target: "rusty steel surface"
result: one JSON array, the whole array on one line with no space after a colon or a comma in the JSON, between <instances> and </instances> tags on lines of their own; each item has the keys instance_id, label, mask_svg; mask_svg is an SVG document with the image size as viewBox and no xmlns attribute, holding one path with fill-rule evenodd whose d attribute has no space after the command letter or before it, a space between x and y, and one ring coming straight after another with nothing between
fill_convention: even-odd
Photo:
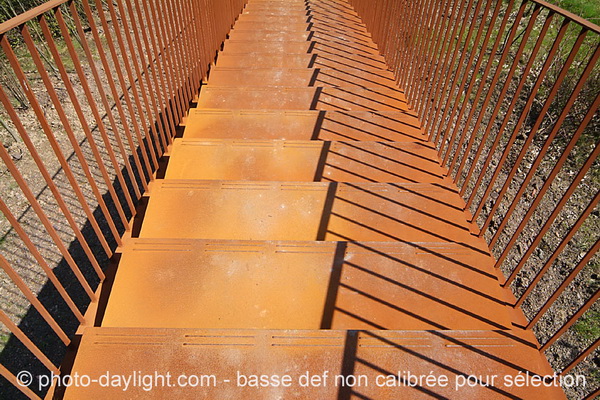
<instances>
[{"instance_id":1,"label":"rusty steel surface","mask_svg":"<svg viewBox=\"0 0 600 400\"><path fill-rule=\"evenodd\" d=\"M506 387L504 382L463 388L420 387L377 387L377 376L405 372L451 376L482 375L552 374L549 364L540 356L533 333L516 328L509 290L500 286L494 258L465 211L465 203L416 113L411 107L363 23L345 0L315 2L251 0L234 26L185 121L183 136L172 141L161 179L155 179L132 237L126 240L99 327L86 329L72 370L82 374L122 373L126 371L217 374L217 385L189 390L178 387L133 388L130 392L108 388L101 392L105 398L365 398L373 399L424 398L531 398L531 388ZM258 374L298 374L326 371L369 378L372 383L361 387L306 387L253 389L235 384L236 371ZM99 393L71 386L64 397L76 399ZM540 387L534 395L549 398L565 398L560 390Z\"/></svg>"},{"instance_id":2,"label":"rusty steel surface","mask_svg":"<svg viewBox=\"0 0 600 400\"><path fill-rule=\"evenodd\" d=\"M289 54L285 55L257 54L241 54L233 55L219 54L216 63L217 67L232 68L242 68L246 69L261 68L308 68L313 62L313 56L309 54Z\"/></svg>"},{"instance_id":3,"label":"rusty steel surface","mask_svg":"<svg viewBox=\"0 0 600 400\"><path fill-rule=\"evenodd\" d=\"M259 110L191 109L186 125L185 138L256 139L319 140L388 141L425 141L425 136L420 127L420 121L412 115L403 112L335 111L307 111Z\"/></svg>"},{"instance_id":4,"label":"rusty steel surface","mask_svg":"<svg viewBox=\"0 0 600 400\"><path fill-rule=\"evenodd\" d=\"M366 64L364 59L354 59L344 56L337 56L329 54L309 54L303 53L289 54L249 53L230 54L220 54L217 60L217 66L221 67L238 68L246 68L253 69L258 67L267 68L314 68L318 67L327 68L355 68L358 70L368 72L376 72L388 71L387 67L379 63L371 64Z\"/></svg>"},{"instance_id":5,"label":"rusty steel surface","mask_svg":"<svg viewBox=\"0 0 600 400\"><path fill-rule=\"evenodd\" d=\"M302 9L294 8L296 9L288 8L281 8L273 10L256 8L252 9L246 7L242 13L248 15L255 15L278 16L284 18L288 16L304 16L308 17L310 13L306 8Z\"/></svg>"},{"instance_id":6,"label":"rusty steel surface","mask_svg":"<svg viewBox=\"0 0 600 400\"><path fill-rule=\"evenodd\" d=\"M227 109L231 108L264 110L265 109L284 110L375 111L402 111L410 115L414 115L409 108L403 93L400 89L373 87L364 88L359 86L306 88L294 87L272 88L245 88L213 87L209 86L202 89L198 102L198 108L208 108Z\"/></svg>"},{"instance_id":7,"label":"rusty steel surface","mask_svg":"<svg viewBox=\"0 0 600 400\"><path fill-rule=\"evenodd\" d=\"M333 86L387 88L394 85L394 77L392 72L388 71L373 72L369 71L359 71L351 69L308 68L298 69L279 69L273 68L257 69L227 68L217 67L212 72L209 87L237 87L270 86Z\"/></svg>"},{"instance_id":8,"label":"rusty steel surface","mask_svg":"<svg viewBox=\"0 0 600 400\"><path fill-rule=\"evenodd\" d=\"M322 28L329 29L334 28L336 24L343 24L345 29L348 29L354 32L367 33L367 30L362 26L353 21L349 21L346 19L339 19L331 16L321 17L312 15L309 17L301 15L293 16L288 15L285 20L276 15L264 15L242 14L238 20L242 27L247 23L261 23L270 29L280 29L286 26L286 23L295 24L305 23L306 24L310 24L310 28Z\"/></svg>"},{"instance_id":9,"label":"rusty steel surface","mask_svg":"<svg viewBox=\"0 0 600 400\"><path fill-rule=\"evenodd\" d=\"M471 234L462 207L463 201L453 189L438 184L408 183L389 184L381 183L344 183L241 181L164 180L155 182L140 234L143 238L190 238L268 240L345 240L378 241L437 241L461 243L466 247L487 254L485 242Z\"/></svg>"},{"instance_id":10,"label":"rusty steel surface","mask_svg":"<svg viewBox=\"0 0 600 400\"><path fill-rule=\"evenodd\" d=\"M139 375L170 374L173 387L166 387L166 378L157 381L152 390L144 390L144 386L130 386L126 393L122 387L106 388L102 398L245 398L260 399L299 398L348 399L353 398L400 399L456 398L455 382L457 376L480 375L482 380L489 378L489 385L478 384L459 390L461 399L531 398L529 389L522 387L506 387L503 376L515 377L522 371L542 375L551 374L547 364L540 359L537 350L531 346L530 337L523 339L495 331L392 331L372 330L366 331L236 330L160 329L89 328L85 331L79 356L73 369L92 376L100 376L109 371L129 377L136 371ZM258 388L238 385L238 375L290 375L294 383L289 387L268 387ZM446 376L450 383L447 387L418 385L410 386L405 382L407 370L414 375ZM204 386L179 388L174 383L181 374L204 375ZM69 387L66 394L67 399L100 398L93 388ZM361 385L345 386L335 383L336 376L352 375L364 377ZM556 389L541 387L536 398L564 399ZM328 375L318 384L301 385L300 378L304 374L324 376L326 370ZM389 387L378 387L377 376L391 376L399 379ZM491 375L497 376L492 385Z\"/></svg>"},{"instance_id":11,"label":"rusty steel surface","mask_svg":"<svg viewBox=\"0 0 600 400\"><path fill-rule=\"evenodd\" d=\"M364 66L372 68L387 69L384 59L375 50L365 46L352 45L352 43L332 42L322 43L315 41L276 41L272 42L264 41L235 41L231 40L226 42L225 49L222 54L227 54L265 53L274 54L282 53L285 54L313 54L334 60L355 62L359 62Z\"/></svg>"},{"instance_id":12,"label":"rusty steel surface","mask_svg":"<svg viewBox=\"0 0 600 400\"><path fill-rule=\"evenodd\" d=\"M455 243L435 243L299 242L226 241L140 239L133 241L123 256L102 324L107 327L135 327L300 329L508 329L511 321L489 256L468 250Z\"/></svg>"},{"instance_id":13,"label":"rusty steel surface","mask_svg":"<svg viewBox=\"0 0 600 400\"><path fill-rule=\"evenodd\" d=\"M249 30L235 29L230 32L229 39L236 41L249 41L253 40L260 41L287 41L316 40L325 41L330 40L334 42L348 42L353 45L359 44L372 49L376 49L378 47L370 41L347 33L333 32L328 32L313 28L313 30L300 32L283 32L275 30Z\"/></svg>"},{"instance_id":14,"label":"rusty steel surface","mask_svg":"<svg viewBox=\"0 0 600 400\"><path fill-rule=\"evenodd\" d=\"M343 142L256 140L228 140L176 139L174 144L165 179L263 180L268 181L308 181L367 182L412 182L446 184L445 170L440 167L436 149L425 142ZM201 166L197 164L198 159L205 161Z\"/></svg>"}]
</instances>

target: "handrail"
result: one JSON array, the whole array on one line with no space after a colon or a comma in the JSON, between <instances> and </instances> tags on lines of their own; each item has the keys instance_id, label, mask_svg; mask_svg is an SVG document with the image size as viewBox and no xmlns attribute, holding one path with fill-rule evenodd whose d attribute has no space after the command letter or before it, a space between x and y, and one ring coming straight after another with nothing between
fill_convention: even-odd
<instances>
[{"instance_id":1,"label":"handrail","mask_svg":"<svg viewBox=\"0 0 600 400\"><path fill-rule=\"evenodd\" d=\"M590 21L583 18L582 17L572 13L567 10L563 9L556 5L542 0L528 0L534 3L538 4L545 8L565 17L570 20L596 33L600 34L600 26L595 24Z\"/></svg>"},{"instance_id":2,"label":"handrail","mask_svg":"<svg viewBox=\"0 0 600 400\"><path fill-rule=\"evenodd\" d=\"M0 24L0 35L2 35L9 31L18 27L30 21L67 2L73 0L51 0L16 16Z\"/></svg>"}]
</instances>

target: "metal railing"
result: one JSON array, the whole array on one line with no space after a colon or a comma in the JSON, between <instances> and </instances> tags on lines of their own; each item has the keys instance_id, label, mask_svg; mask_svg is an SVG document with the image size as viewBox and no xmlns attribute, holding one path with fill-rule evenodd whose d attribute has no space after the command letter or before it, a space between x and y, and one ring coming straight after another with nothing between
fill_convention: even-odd
<instances>
[{"instance_id":1,"label":"metal railing","mask_svg":"<svg viewBox=\"0 0 600 400\"><path fill-rule=\"evenodd\" d=\"M7 382L30 398L38 398L44 394L18 384L15 374L21 369L56 373L78 325L85 323L85 309L99 299L98 285L105 279L107 265L122 242L121 236L132 229L131 220L141 199L160 166L159 161L177 133L177 128L198 91L220 46L245 4L246 0L178 0L152 1L52 0L0 24L1 70L0 101L4 108L0 113L3 132L0 156L5 166L1 181L0 210L5 219L0 221L0 266L3 271L1 323L3 327L0 373Z\"/></svg>"},{"instance_id":2,"label":"metal railing","mask_svg":"<svg viewBox=\"0 0 600 400\"><path fill-rule=\"evenodd\" d=\"M522 307L528 319L523 326L534 330L553 366L560 373L585 370L585 358L591 373L595 367L590 354L598 355L598 253L599 244L598 205L600 182L598 163L600 128L597 110L600 103L600 27L555 6L539 0L483 0L425 1L350 0L393 70L411 105L421 118L424 130L439 149L440 159L459 188L466 202L465 210L479 229L479 236L486 239L507 279L502 285L511 287L516 297L513 307ZM590 398L597 394L598 381L586 388Z\"/></svg>"}]
</instances>

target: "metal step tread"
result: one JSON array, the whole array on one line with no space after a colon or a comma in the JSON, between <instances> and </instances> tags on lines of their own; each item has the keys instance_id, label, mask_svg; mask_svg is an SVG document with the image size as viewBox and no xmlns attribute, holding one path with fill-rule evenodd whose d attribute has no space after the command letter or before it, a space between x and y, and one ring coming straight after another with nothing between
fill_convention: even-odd
<instances>
[{"instance_id":1,"label":"metal step tread","mask_svg":"<svg viewBox=\"0 0 600 400\"><path fill-rule=\"evenodd\" d=\"M368 62L378 62L385 65L385 60L378 50L372 46L354 43L349 41L335 40L331 38L321 39L316 38L306 39L302 36L295 38L291 38L285 41L265 39L259 40L237 39L227 39L224 43L222 54L245 52L244 53L256 52L275 53L280 52L301 54L301 53L334 54L341 55Z\"/></svg>"},{"instance_id":2,"label":"metal step tread","mask_svg":"<svg viewBox=\"0 0 600 400\"><path fill-rule=\"evenodd\" d=\"M393 90L397 90L395 78L391 71L383 71L376 73L344 68L256 68L252 69L225 67L216 67L211 72L208 82L208 87L302 87L327 86L376 88L389 88Z\"/></svg>"},{"instance_id":3,"label":"metal step tread","mask_svg":"<svg viewBox=\"0 0 600 400\"><path fill-rule=\"evenodd\" d=\"M377 182L416 182L446 184L450 182L439 162L437 151L432 145L421 142L339 142L309 141L215 139L186 139L184 134L184 139L175 139L164 178L171 179L296 181Z\"/></svg>"},{"instance_id":4,"label":"metal step tread","mask_svg":"<svg viewBox=\"0 0 600 400\"><path fill-rule=\"evenodd\" d=\"M131 241L122 255L102 324L109 327L305 329L510 329L511 321L501 288L498 284L491 257L475 252L455 243L412 243L280 241L234 241L137 239Z\"/></svg>"},{"instance_id":5,"label":"metal step tread","mask_svg":"<svg viewBox=\"0 0 600 400\"><path fill-rule=\"evenodd\" d=\"M299 41L303 40L310 41L312 40L327 41L344 44L344 43L376 50L379 48L373 41L353 35L350 33L334 33L322 31L313 27L313 30L304 32L295 32L272 30L260 30L262 31L250 30L232 29L228 35L228 39L240 41L240 40L251 41Z\"/></svg>"},{"instance_id":6,"label":"metal step tread","mask_svg":"<svg viewBox=\"0 0 600 400\"><path fill-rule=\"evenodd\" d=\"M326 58L336 58L353 62L358 62L371 67L386 69L387 67L385 60L376 50L363 46L356 46L351 43L335 42L330 42L326 43L314 41L301 40L293 41L259 41L227 40L224 46L224 50L219 54L247 54L251 53L282 54L315 54L320 55Z\"/></svg>"},{"instance_id":7,"label":"metal step tread","mask_svg":"<svg viewBox=\"0 0 600 400\"><path fill-rule=\"evenodd\" d=\"M280 17L263 15L259 16L254 16L246 14L239 17L232 29L257 30L257 31L266 30L270 30L274 29L292 32L299 32L316 28L326 30L337 30L352 33L360 33L364 35L368 35L367 27L364 24L333 16L325 17L313 17L310 15L305 18L301 16Z\"/></svg>"},{"instance_id":8,"label":"metal step tread","mask_svg":"<svg viewBox=\"0 0 600 400\"><path fill-rule=\"evenodd\" d=\"M100 392L106 398L222 398L272 399L277 398L327 398L418 399L432 398L491 399L521 398L565 399L564 393L557 387L506 385L506 376L512 381L518 375L552 375L551 371L536 349L516 331L396 331L248 330L156 329L89 328L84 332L73 370L96 379L107 374L134 378L131 374L151 375L152 390L143 385L98 387L95 383L87 387L73 385L66 390L66 399L96 398ZM417 376L430 374L440 382L446 377L448 385L408 385L407 372ZM488 384L466 385L468 375L478 376ZM290 378L289 386L274 383L273 376L281 381L287 374ZM267 376L266 387L256 386L259 375ZM185 383L191 382L195 387L176 383L183 374ZM466 384L457 390L455 384L457 380ZM381 385L382 379L390 385ZM249 378L255 383L249 386Z\"/></svg>"},{"instance_id":9,"label":"metal step tread","mask_svg":"<svg viewBox=\"0 0 600 400\"><path fill-rule=\"evenodd\" d=\"M314 53L310 54L304 53L272 54L274 53L251 53L247 52L238 54L226 53L219 53L217 60L216 65L220 67L227 67L256 69L257 67L266 68L311 68L315 67L328 68L353 68L364 72L373 73L383 73L390 72L387 66L380 63L365 64L364 60L359 59L355 60L349 57L328 54L326 55Z\"/></svg>"},{"instance_id":10,"label":"metal step tread","mask_svg":"<svg viewBox=\"0 0 600 400\"><path fill-rule=\"evenodd\" d=\"M254 2L250 2L244 7L244 12L266 11L269 12L280 12L284 13L288 11L293 12L300 12L306 10L319 11L331 14L343 15L349 17L357 17L358 15L350 5L341 3L333 4L322 4L313 2L309 3L286 4L270 3L265 2L261 3Z\"/></svg>"},{"instance_id":11,"label":"metal step tread","mask_svg":"<svg viewBox=\"0 0 600 400\"><path fill-rule=\"evenodd\" d=\"M488 254L486 243L481 239L472 235L463 210L464 202L455 189L435 184L413 183L392 183L258 182L249 181L169 180L154 181L140 234L144 238L189 238L212 239L267 240L339 240L364 241L441 241L463 243L466 247Z\"/></svg>"},{"instance_id":12,"label":"metal step tread","mask_svg":"<svg viewBox=\"0 0 600 400\"><path fill-rule=\"evenodd\" d=\"M271 109L288 110L375 111L401 111L416 117L416 113L410 109L403 92L399 89L387 87L366 88L354 86L332 87L309 87L305 88L291 87L277 87L273 88L255 87L234 88L226 87L214 87L208 86L202 88L197 104L197 108L238 109Z\"/></svg>"},{"instance_id":13,"label":"metal step tread","mask_svg":"<svg viewBox=\"0 0 600 400\"><path fill-rule=\"evenodd\" d=\"M271 23L277 26L286 22L300 23L301 22L309 23L314 21L319 22L339 22L343 23L342 27L355 28L366 30L366 26L358 17L350 15L340 14L326 10L320 9L313 9L308 7L304 10L297 9L294 14L271 14L258 11L254 12L249 9L240 14L236 22L240 21L253 22L262 22Z\"/></svg>"},{"instance_id":14,"label":"metal step tread","mask_svg":"<svg viewBox=\"0 0 600 400\"><path fill-rule=\"evenodd\" d=\"M417 116L400 111L306 111L283 110L213 109L196 108L190 110L184 133L186 139L199 138L272 139L305 140L385 141L427 141Z\"/></svg>"}]
</instances>

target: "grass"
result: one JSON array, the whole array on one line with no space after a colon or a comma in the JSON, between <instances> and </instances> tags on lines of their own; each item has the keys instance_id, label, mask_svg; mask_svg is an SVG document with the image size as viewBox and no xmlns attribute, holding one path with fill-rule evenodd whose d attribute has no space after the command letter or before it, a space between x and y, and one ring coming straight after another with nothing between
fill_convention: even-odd
<instances>
[{"instance_id":1,"label":"grass","mask_svg":"<svg viewBox=\"0 0 600 400\"><path fill-rule=\"evenodd\" d=\"M587 340L594 340L600 337L600 311L596 310L590 310L585 313L573 327L574 331L580 335Z\"/></svg>"},{"instance_id":2,"label":"grass","mask_svg":"<svg viewBox=\"0 0 600 400\"><path fill-rule=\"evenodd\" d=\"M582 17L594 23L598 24L600 21L600 0L549 0L549 2L555 4L564 9Z\"/></svg>"},{"instance_id":3,"label":"grass","mask_svg":"<svg viewBox=\"0 0 600 400\"><path fill-rule=\"evenodd\" d=\"M9 341L11 336L10 334L0 333L0 344L5 344Z\"/></svg>"}]
</instances>

